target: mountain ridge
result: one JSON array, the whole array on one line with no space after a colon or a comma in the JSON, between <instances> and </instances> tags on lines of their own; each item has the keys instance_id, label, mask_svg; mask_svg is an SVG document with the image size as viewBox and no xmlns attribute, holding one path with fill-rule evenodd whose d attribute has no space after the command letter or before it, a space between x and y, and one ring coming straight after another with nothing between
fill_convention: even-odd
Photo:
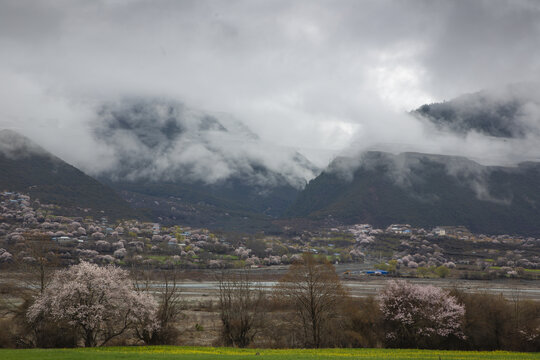
<instances>
[{"instance_id":1,"label":"mountain ridge","mask_svg":"<svg viewBox=\"0 0 540 360\"><path fill-rule=\"evenodd\" d=\"M338 158L320 175L309 183L285 215L291 217L305 217L313 219L322 219L330 216L344 223L369 223L381 227L396 223L406 223L422 227L431 227L439 225L463 225L476 232L501 233L540 234L540 163L527 162L514 167L484 166L466 158L440 155L413 153L392 154L380 152L367 152L360 158ZM348 169L345 175L341 169Z\"/></svg>"},{"instance_id":2,"label":"mountain ridge","mask_svg":"<svg viewBox=\"0 0 540 360\"><path fill-rule=\"evenodd\" d=\"M111 189L46 150L28 138L12 130L0 130L0 189L28 193L33 199L38 199L42 202L61 206L67 214L99 216L107 216L113 219L141 216L139 212L135 211Z\"/></svg>"}]
</instances>

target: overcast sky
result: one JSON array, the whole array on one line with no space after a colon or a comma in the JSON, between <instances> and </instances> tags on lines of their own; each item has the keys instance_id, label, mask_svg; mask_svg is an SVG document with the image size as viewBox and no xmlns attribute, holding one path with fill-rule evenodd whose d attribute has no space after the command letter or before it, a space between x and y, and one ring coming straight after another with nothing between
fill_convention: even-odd
<instances>
[{"instance_id":1,"label":"overcast sky","mask_svg":"<svg viewBox=\"0 0 540 360\"><path fill-rule=\"evenodd\" d=\"M518 82L540 80L540 1L364 1L356 0L308 1L234 0L210 1L130 1L126 0L92 1L0 1L0 128L17 129L73 163L83 163L98 156L100 151L88 134L94 104L126 96L163 96L176 99L203 111L224 112L242 121L265 141L298 149L320 166L334 154L356 141L391 142L411 132L410 141L422 142L418 125L402 114L423 104L452 98L461 94ZM450 142L457 148L463 144Z\"/></svg>"}]
</instances>

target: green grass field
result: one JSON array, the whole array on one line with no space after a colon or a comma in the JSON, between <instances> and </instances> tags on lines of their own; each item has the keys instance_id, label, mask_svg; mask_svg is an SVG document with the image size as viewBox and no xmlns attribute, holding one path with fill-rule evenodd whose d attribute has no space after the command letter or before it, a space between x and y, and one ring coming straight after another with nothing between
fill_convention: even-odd
<instances>
[{"instance_id":1,"label":"green grass field","mask_svg":"<svg viewBox=\"0 0 540 360\"><path fill-rule=\"evenodd\" d=\"M87 349L83 348L73 349L39 349L17 350L0 350L0 359L5 360L54 360L71 359L75 360L108 359L162 359L197 360L240 359L244 360L253 359L285 360L308 359L389 359L397 360L406 359L460 360L465 359L469 360L484 359L510 360L517 359L540 359L540 353L519 353L498 351L494 352L445 351L404 349L301 349L279 350L196 347L156 346L152 347L110 347Z\"/></svg>"}]
</instances>

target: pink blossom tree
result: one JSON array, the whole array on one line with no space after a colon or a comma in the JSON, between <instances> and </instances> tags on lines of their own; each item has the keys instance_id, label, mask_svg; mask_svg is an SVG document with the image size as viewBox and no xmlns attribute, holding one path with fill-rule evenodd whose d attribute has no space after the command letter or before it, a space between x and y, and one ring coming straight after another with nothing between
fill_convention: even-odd
<instances>
[{"instance_id":1,"label":"pink blossom tree","mask_svg":"<svg viewBox=\"0 0 540 360\"><path fill-rule=\"evenodd\" d=\"M460 305L455 298L442 289L430 285L426 286L412 284L404 281L389 281L385 288L379 293L380 305L386 325L386 336L390 345L402 347L431 347L442 341L451 337L464 338L461 328L465 312L464 306Z\"/></svg>"},{"instance_id":2,"label":"pink blossom tree","mask_svg":"<svg viewBox=\"0 0 540 360\"><path fill-rule=\"evenodd\" d=\"M85 261L66 269L56 271L50 283L43 293L39 295L34 303L27 311L27 318L32 323L41 321L66 322L77 330L82 337L86 347L103 346L111 339L120 335L130 328L144 324L150 328L156 326L155 313L157 306L156 302L149 294L135 291L129 278L128 272L112 265L102 267Z\"/></svg>"}]
</instances>

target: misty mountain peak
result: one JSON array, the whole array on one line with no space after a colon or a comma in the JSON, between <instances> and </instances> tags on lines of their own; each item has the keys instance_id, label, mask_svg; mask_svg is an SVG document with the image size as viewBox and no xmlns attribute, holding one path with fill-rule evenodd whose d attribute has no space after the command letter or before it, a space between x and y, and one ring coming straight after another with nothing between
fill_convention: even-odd
<instances>
[{"instance_id":1,"label":"misty mountain peak","mask_svg":"<svg viewBox=\"0 0 540 360\"><path fill-rule=\"evenodd\" d=\"M293 150L282 148L265 143L242 123L226 114L212 113L195 110L178 101L153 98L131 98L107 103L99 107L94 135L97 141L107 147L115 158L114 165L102 175L113 179L163 181L184 181L211 184L237 178L243 182L259 186L278 186L286 183L297 188L303 187L307 181L314 176L316 169L309 161Z\"/></svg>"},{"instance_id":2,"label":"misty mountain peak","mask_svg":"<svg viewBox=\"0 0 540 360\"><path fill-rule=\"evenodd\" d=\"M22 135L15 131L9 129L0 130L0 153L11 159L17 159L25 157L34 154L48 154L45 150L28 138Z\"/></svg>"},{"instance_id":3,"label":"misty mountain peak","mask_svg":"<svg viewBox=\"0 0 540 360\"><path fill-rule=\"evenodd\" d=\"M424 105L412 112L423 119L427 120L443 131L449 131L464 135L473 131L490 136L505 138L523 138L531 134L540 135L540 86L536 84L513 84L499 89L485 90L475 93L460 96L447 102L428 104Z\"/></svg>"},{"instance_id":4,"label":"misty mountain peak","mask_svg":"<svg viewBox=\"0 0 540 360\"><path fill-rule=\"evenodd\" d=\"M119 134L132 137L143 146L153 149L166 149L182 136L197 138L204 137L203 133L211 131L225 132L229 131L214 117L207 114L201 114L189 109L179 102L168 100L136 98L138 99L125 99L119 102L109 103L103 105L98 112L100 122L95 132L97 137L107 141Z\"/></svg>"}]
</instances>

